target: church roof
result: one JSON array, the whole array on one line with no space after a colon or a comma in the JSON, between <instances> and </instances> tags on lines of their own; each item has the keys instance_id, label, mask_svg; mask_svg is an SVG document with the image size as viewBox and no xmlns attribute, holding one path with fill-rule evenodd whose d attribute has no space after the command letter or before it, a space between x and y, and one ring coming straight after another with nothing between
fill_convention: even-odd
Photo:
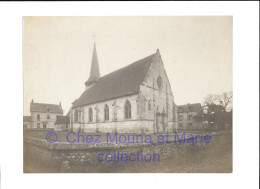
<instances>
[{"instance_id":1,"label":"church roof","mask_svg":"<svg viewBox=\"0 0 260 189\"><path fill-rule=\"evenodd\" d=\"M63 111L61 105L52 104L36 103L31 103L30 108L30 112L34 112L49 113L56 113L63 114Z\"/></svg>"},{"instance_id":2,"label":"church roof","mask_svg":"<svg viewBox=\"0 0 260 189\"><path fill-rule=\"evenodd\" d=\"M106 75L100 78L98 82L92 87L84 91L82 95L73 103L73 108L81 106L95 103L112 99L137 93L140 85L144 80L155 55L156 54L152 54L152 55L137 61L127 66Z\"/></svg>"},{"instance_id":3,"label":"church roof","mask_svg":"<svg viewBox=\"0 0 260 189\"><path fill-rule=\"evenodd\" d=\"M68 116L57 116L57 118L55 124L69 124L70 122L70 117Z\"/></svg>"}]
</instances>

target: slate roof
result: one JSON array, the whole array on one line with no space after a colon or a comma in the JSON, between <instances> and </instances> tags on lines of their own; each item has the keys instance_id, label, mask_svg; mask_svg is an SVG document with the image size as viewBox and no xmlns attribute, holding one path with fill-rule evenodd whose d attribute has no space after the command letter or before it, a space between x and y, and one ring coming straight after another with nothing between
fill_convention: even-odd
<instances>
[{"instance_id":1,"label":"slate roof","mask_svg":"<svg viewBox=\"0 0 260 189\"><path fill-rule=\"evenodd\" d=\"M178 113L189 112L198 112L202 111L202 108L200 103L195 103L193 104L188 104L182 105L178 105L177 110ZM188 108L191 107L191 109Z\"/></svg>"},{"instance_id":2,"label":"slate roof","mask_svg":"<svg viewBox=\"0 0 260 189\"><path fill-rule=\"evenodd\" d=\"M69 124L70 122L70 117L68 116L57 116L57 118L55 124Z\"/></svg>"},{"instance_id":3,"label":"slate roof","mask_svg":"<svg viewBox=\"0 0 260 189\"><path fill-rule=\"evenodd\" d=\"M92 87L87 90L86 89L79 98L73 102L73 108L81 106L95 103L112 99L137 93L140 85L144 80L150 66L156 53L155 53L147 57L137 61L127 66L115 71L100 78L98 82Z\"/></svg>"},{"instance_id":4,"label":"slate roof","mask_svg":"<svg viewBox=\"0 0 260 189\"><path fill-rule=\"evenodd\" d=\"M56 113L63 114L63 111L61 106L60 105L52 104L36 103L31 103L30 106L30 112L34 112L49 113Z\"/></svg>"},{"instance_id":5,"label":"slate roof","mask_svg":"<svg viewBox=\"0 0 260 189\"><path fill-rule=\"evenodd\" d=\"M31 116L23 116L23 122L31 122Z\"/></svg>"}]
</instances>

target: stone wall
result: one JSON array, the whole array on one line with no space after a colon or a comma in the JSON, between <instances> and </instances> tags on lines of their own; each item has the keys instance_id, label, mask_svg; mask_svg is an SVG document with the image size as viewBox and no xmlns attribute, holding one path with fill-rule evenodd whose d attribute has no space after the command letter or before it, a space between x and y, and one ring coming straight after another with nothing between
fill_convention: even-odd
<instances>
[{"instance_id":1,"label":"stone wall","mask_svg":"<svg viewBox=\"0 0 260 189\"><path fill-rule=\"evenodd\" d=\"M160 154L160 162L150 162L149 166L162 165L168 161L172 161L180 155L180 154L187 153L184 157L190 158L194 152L201 152L206 150L210 151L206 154L213 154L220 155L216 147L217 145L219 149L223 150L223 148L228 146L232 147L232 134L228 133L224 134L212 136L212 143L177 143L173 142L160 144L156 142L148 144L146 143L127 143L119 144L109 143L87 144L89 143L80 144L58 143L50 144L43 140L26 137L24 139L24 158L25 162L36 162L36 165L42 165L45 169L46 172L114 172L118 172L117 171L123 172L126 167L137 168L148 162L108 162L99 162L97 158L98 154L102 153L104 154L109 153L113 154L113 152L119 150L121 155L122 152L128 154L139 152L154 154ZM118 170L114 170L116 165Z\"/></svg>"},{"instance_id":2,"label":"stone wall","mask_svg":"<svg viewBox=\"0 0 260 189\"><path fill-rule=\"evenodd\" d=\"M69 131L69 124L55 124L54 132L55 131Z\"/></svg>"}]
</instances>

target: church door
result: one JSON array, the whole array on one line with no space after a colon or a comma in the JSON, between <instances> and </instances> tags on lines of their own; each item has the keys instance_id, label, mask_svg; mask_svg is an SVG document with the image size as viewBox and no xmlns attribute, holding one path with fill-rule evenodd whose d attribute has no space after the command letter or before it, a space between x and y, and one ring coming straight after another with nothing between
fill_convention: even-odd
<instances>
[{"instance_id":1,"label":"church door","mask_svg":"<svg viewBox=\"0 0 260 189\"><path fill-rule=\"evenodd\" d=\"M160 114L156 113L156 133L160 132L159 131L159 115Z\"/></svg>"},{"instance_id":2,"label":"church door","mask_svg":"<svg viewBox=\"0 0 260 189\"><path fill-rule=\"evenodd\" d=\"M156 132L159 133L163 133L164 131L164 124L163 126L164 123L163 118L164 120L164 116L162 114L158 113L156 113Z\"/></svg>"},{"instance_id":3,"label":"church door","mask_svg":"<svg viewBox=\"0 0 260 189\"><path fill-rule=\"evenodd\" d=\"M164 134L165 132L165 114L162 114L161 116L161 120L162 130Z\"/></svg>"},{"instance_id":4,"label":"church door","mask_svg":"<svg viewBox=\"0 0 260 189\"><path fill-rule=\"evenodd\" d=\"M156 133L166 133L166 121L167 117L165 113L156 113Z\"/></svg>"}]
</instances>

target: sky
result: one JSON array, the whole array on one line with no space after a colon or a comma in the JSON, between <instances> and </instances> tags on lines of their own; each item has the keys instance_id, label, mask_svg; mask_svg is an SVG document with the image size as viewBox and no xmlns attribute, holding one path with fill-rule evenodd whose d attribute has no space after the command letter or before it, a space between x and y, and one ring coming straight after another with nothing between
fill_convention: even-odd
<instances>
[{"instance_id":1,"label":"sky","mask_svg":"<svg viewBox=\"0 0 260 189\"><path fill-rule=\"evenodd\" d=\"M80 96L85 88L84 82L88 79L90 70L93 48L95 41L97 52L101 76L105 75L109 73L154 53L159 49L169 79L176 104L178 105L190 103L202 103L207 94L219 93L232 90L232 16L181 16L175 17L170 17L23 17L23 59L24 115L30 115L30 103L32 99L37 103L61 104L65 114L68 112L72 102Z\"/></svg>"}]
</instances>

